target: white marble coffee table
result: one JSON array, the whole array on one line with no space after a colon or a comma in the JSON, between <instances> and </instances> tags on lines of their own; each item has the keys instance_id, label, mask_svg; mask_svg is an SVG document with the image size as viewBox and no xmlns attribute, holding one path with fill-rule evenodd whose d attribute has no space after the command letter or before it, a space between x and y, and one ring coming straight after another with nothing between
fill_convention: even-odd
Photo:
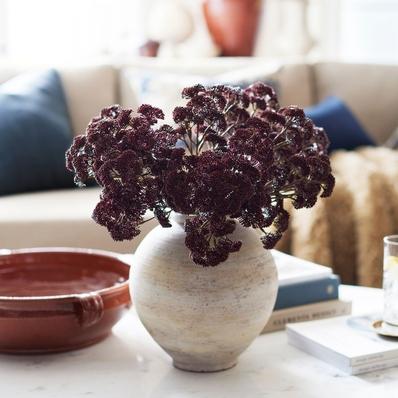
<instances>
[{"instance_id":1,"label":"white marble coffee table","mask_svg":"<svg viewBox=\"0 0 398 398\"><path fill-rule=\"evenodd\" d=\"M96 346L69 353L40 356L14 356L0 355L0 398L75 398L79 397L122 398L178 398L201 397L212 398L304 397L325 398L333 397L368 398L372 397L389 398L398 397L398 368L366 374L361 376L348 376L331 366L308 355L288 345L285 332L281 332L260 336L242 356L237 366L227 371L210 374L198 374L180 371L172 367L170 358L155 344L139 322L134 310L114 328L114 335ZM353 313L358 314L381 311L382 297L381 290L342 286L341 297L347 299L353 299Z\"/></svg>"}]
</instances>

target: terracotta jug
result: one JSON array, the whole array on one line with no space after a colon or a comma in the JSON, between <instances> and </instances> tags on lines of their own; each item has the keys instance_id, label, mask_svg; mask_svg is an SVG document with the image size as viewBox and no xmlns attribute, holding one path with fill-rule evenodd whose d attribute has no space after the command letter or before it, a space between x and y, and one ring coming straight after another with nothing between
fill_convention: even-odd
<instances>
[{"instance_id":1,"label":"terracotta jug","mask_svg":"<svg viewBox=\"0 0 398 398\"><path fill-rule=\"evenodd\" d=\"M262 0L205 0L203 4L204 15L210 32L215 42L220 48L223 56L252 56L258 29L262 6Z\"/></svg>"}]
</instances>

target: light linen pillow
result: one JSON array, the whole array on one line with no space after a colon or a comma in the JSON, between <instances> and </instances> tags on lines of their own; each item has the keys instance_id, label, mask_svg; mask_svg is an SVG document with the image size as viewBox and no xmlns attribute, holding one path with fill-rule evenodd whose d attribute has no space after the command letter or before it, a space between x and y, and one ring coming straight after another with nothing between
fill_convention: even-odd
<instances>
[{"instance_id":1,"label":"light linen pillow","mask_svg":"<svg viewBox=\"0 0 398 398\"><path fill-rule=\"evenodd\" d=\"M264 67L252 67L240 68L236 70L218 74L212 76L179 71L180 72L164 71L154 69L150 70L140 69L136 68L124 71L124 81L127 81L130 87L137 95L138 104L147 103L162 109L166 115L165 122L172 123L172 112L175 107L183 105L185 102L181 97L182 90L186 87L198 84L208 85L225 84L244 88L257 81L262 81L273 86L278 93L278 85L277 81L269 78L267 73L264 72Z\"/></svg>"},{"instance_id":2,"label":"light linen pillow","mask_svg":"<svg viewBox=\"0 0 398 398\"><path fill-rule=\"evenodd\" d=\"M184 75L169 72L151 71L132 71L126 73L126 77L132 89L137 95L138 104L148 104L161 108L165 114L165 123L172 123L172 113L175 107L183 105L184 101L181 96L183 88L197 84L202 84L206 85L209 81L207 77L199 75L184 74Z\"/></svg>"}]
</instances>

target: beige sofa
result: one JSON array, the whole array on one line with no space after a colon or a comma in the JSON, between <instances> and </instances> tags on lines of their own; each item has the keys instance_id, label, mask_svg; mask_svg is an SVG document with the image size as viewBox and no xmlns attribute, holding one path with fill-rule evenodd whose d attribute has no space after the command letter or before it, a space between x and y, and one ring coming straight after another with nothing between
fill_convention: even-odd
<instances>
[{"instance_id":1,"label":"beige sofa","mask_svg":"<svg viewBox=\"0 0 398 398\"><path fill-rule=\"evenodd\" d=\"M378 143L383 143L398 125L398 67L390 66L360 65L331 63L272 65L260 60L239 60L236 65L230 63L217 66L217 73L224 68L232 70L236 67L263 69L265 74L277 82L282 104L296 104L304 107L316 103L327 95L334 94L345 100L358 118ZM97 226L90 217L100 191L95 188L91 188L22 194L0 197L0 248L13 248L47 246L68 246L97 248L125 252L133 251L140 239L156 224L153 222L146 223L142 234L133 242L113 242L104 228ZM66 93L71 118L75 134L82 133L91 117L97 113L104 106L115 103L133 107L137 106L137 97L125 74L137 68L153 67L141 64L115 67L109 66L93 66L77 68L59 68ZM20 72L20 68L2 67L0 71L0 83ZM165 68L186 72L190 67L169 65ZM202 72L208 75L214 74L214 61L211 67L205 65ZM195 72L199 73L199 67L195 64Z\"/></svg>"}]
</instances>

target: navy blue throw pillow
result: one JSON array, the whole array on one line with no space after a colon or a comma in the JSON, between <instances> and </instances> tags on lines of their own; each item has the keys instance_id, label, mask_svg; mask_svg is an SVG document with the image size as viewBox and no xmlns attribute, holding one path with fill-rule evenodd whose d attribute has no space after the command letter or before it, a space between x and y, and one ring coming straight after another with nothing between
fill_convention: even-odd
<instances>
[{"instance_id":1,"label":"navy blue throw pillow","mask_svg":"<svg viewBox=\"0 0 398 398\"><path fill-rule=\"evenodd\" d=\"M306 115L314 121L315 125L324 128L330 140L329 152L339 149L352 150L361 146L374 146L375 142L369 136L343 101L336 97L332 96L327 98L318 104L305 109Z\"/></svg>"},{"instance_id":2,"label":"navy blue throw pillow","mask_svg":"<svg viewBox=\"0 0 398 398\"><path fill-rule=\"evenodd\" d=\"M69 187L73 187L73 177L65 168L65 153L72 141L72 133L65 96L59 75L54 69L42 72L38 72L20 75L0 85L0 195L19 193L30 191Z\"/></svg>"}]
</instances>

